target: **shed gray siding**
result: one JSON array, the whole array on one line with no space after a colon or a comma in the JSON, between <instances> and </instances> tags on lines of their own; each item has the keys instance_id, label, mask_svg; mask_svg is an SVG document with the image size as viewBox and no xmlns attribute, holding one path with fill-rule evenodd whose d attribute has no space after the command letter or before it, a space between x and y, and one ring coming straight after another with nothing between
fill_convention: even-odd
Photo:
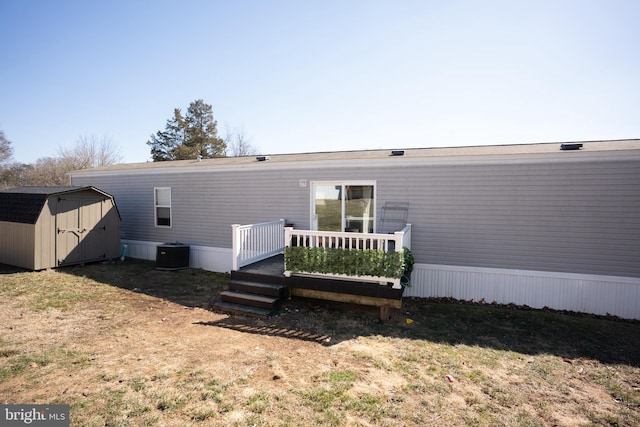
<instances>
[{"instance_id":1,"label":"shed gray siding","mask_svg":"<svg viewBox=\"0 0 640 427\"><path fill-rule=\"evenodd\" d=\"M378 222L384 201L410 202L408 222L412 224L412 247L417 263L640 277L640 149L612 153L559 153L531 156L482 156L415 159L409 156L368 163L364 160L280 164L254 163L240 167L174 168L121 169L72 174L72 184L98 186L118 199L125 239L147 241L180 241L196 245L231 248L231 223L253 223L285 218L301 229L309 228L311 181L375 180L376 184ZM172 189L172 228L154 227L153 188L165 186ZM298 186L301 179L308 180L308 187Z\"/></svg>"}]
</instances>

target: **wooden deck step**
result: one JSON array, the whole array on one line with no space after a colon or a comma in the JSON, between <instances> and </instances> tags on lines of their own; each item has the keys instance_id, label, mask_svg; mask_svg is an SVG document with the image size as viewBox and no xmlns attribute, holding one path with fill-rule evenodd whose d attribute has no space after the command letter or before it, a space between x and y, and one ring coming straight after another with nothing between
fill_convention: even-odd
<instances>
[{"instance_id":1,"label":"wooden deck step","mask_svg":"<svg viewBox=\"0 0 640 427\"><path fill-rule=\"evenodd\" d=\"M251 281L237 280L233 280L229 282L229 290L239 292L276 297L281 298L285 296L286 286L273 284L260 283Z\"/></svg>"},{"instance_id":2,"label":"wooden deck step","mask_svg":"<svg viewBox=\"0 0 640 427\"><path fill-rule=\"evenodd\" d=\"M293 275L289 277L283 277L284 263L282 254L269 260L244 267L240 270L231 271L230 280L228 284L228 290L222 292L214 309L218 311L249 316L266 316L275 315L281 306L281 302L293 296L376 306L380 307L380 318L386 321L389 317L389 308L401 308L404 289L394 289L389 286L382 286L376 283L363 283L350 280L343 280ZM255 310L265 310L256 315ZM270 265L267 261L273 261Z\"/></svg>"},{"instance_id":3,"label":"wooden deck step","mask_svg":"<svg viewBox=\"0 0 640 427\"><path fill-rule=\"evenodd\" d=\"M228 289L220 293L219 300L213 307L215 310L225 312L232 314L238 314L257 317L266 317L275 314L280 308L282 301L289 297L289 288L285 285L283 276L274 276L236 271L231 271L231 279L228 284Z\"/></svg>"},{"instance_id":4,"label":"wooden deck step","mask_svg":"<svg viewBox=\"0 0 640 427\"><path fill-rule=\"evenodd\" d=\"M269 310L276 310L279 308L280 298L276 297L266 296L248 293L233 291L224 291L220 293L221 300L225 302L245 305L247 306L261 308Z\"/></svg>"},{"instance_id":5,"label":"wooden deck step","mask_svg":"<svg viewBox=\"0 0 640 427\"><path fill-rule=\"evenodd\" d=\"M265 319L273 314L273 310L262 309L256 307L252 307L240 304L235 304L221 301L213 304L213 309L216 311L232 314L237 314Z\"/></svg>"},{"instance_id":6,"label":"wooden deck step","mask_svg":"<svg viewBox=\"0 0 640 427\"><path fill-rule=\"evenodd\" d=\"M259 273L255 273L243 271L231 271L231 281L247 281L251 282L267 284L284 285L285 279L282 274L278 275L272 275L264 274L264 272Z\"/></svg>"}]
</instances>

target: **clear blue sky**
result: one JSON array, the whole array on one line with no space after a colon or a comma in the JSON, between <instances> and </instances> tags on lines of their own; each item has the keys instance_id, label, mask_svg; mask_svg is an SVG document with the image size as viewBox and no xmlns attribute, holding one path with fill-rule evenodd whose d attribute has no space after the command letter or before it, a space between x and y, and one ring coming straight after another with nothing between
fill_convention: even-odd
<instances>
[{"instance_id":1,"label":"clear blue sky","mask_svg":"<svg viewBox=\"0 0 640 427\"><path fill-rule=\"evenodd\" d=\"M431 0L215 1L68 1L0 0L0 127L14 146L14 160L31 164L39 157L56 156L60 147L72 147L80 136L110 137L122 149L126 163L149 160L148 136L163 128L176 107L186 110L190 102L200 98L211 105L219 127L240 127L262 154L363 149L424 147L634 138L640 136L640 0L476 1Z\"/></svg>"}]
</instances>

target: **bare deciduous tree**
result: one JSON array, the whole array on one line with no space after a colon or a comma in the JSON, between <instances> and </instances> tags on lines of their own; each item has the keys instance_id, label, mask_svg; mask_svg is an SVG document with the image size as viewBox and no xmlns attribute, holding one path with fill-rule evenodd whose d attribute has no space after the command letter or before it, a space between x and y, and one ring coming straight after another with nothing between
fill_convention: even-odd
<instances>
[{"instance_id":1,"label":"bare deciduous tree","mask_svg":"<svg viewBox=\"0 0 640 427\"><path fill-rule=\"evenodd\" d=\"M24 184L31 185L68 185L69 181L68 174L70 171L110 165L121 162L123 157L119 148L110 137L105 136L100 139L94 136L81 136L76 142L75 146L71 148L59 148L59 157L48 157L38 159L31 169L27 171Z\"/></svg>"},{"instance_id":2,"label":"bare deciduous tree","mask_svg":"<svg viewBox=\"0 0 640 427\"><path fill-rule=\"evenodd\" d=\"M244 127L238 128L231 128L225 124L225 135L224 139L226 143L227 147L226 155L230 157L237 157L254 155L258 153L256 147L252 145L249 137L247 137Z\"/></svg>"},{"instance_id":3,"label":"bare deciduous tree","mask_svg":"<svg viewBox=\"0 0 640 427\"><path fill-rule=\"evenodd\" d=\"M122 161L123 157L119 147L113 141L110 137L104 136L100 139L92 135L88 136L85 135L78 138L74 147L70 149L66 148L59 148L59 154L60 158L65 159L77 170L116 164Z\"/></svg>"},{"instance_id":4,"label":"bare deciduous tree","mask_svg":"<svg viewBox=\"0 0 640 427\"><path fill-rule=\"evenodd\" d=\"M4 131L0 130L0 188L4 189L5 188L16 186L15 172L16 172L15 168L17 165L12 162L13 148L11 145L11 141L7 139Z\"/></svg>"},{"instance_id":5,"label":"bare deciduous tree","mask_svg":"<svg viewBox=\"0 0 640 427\"><path fill-rule=\"evenodd\" d=\"M11 141L6 138L4 131L0 130L0 164L9 161L12 157L13 153L13 149L11 145Z\"/></svg>"},{"instance_id":6,"label":"bare deciduous tree","mask_svg":"<svg viewBox=\"0 0 640 427\"><path fill-rule=\"evenodd\" d=\"M34 166L29 164L25 164L16 162L12 162L5 166L0 168L0 188L9 188L24 185L28 182L28 178Z\"/></svg>"},{"instance_id":7,"label":"bare deciduous tree","mask_svg":"<svg viewBox=\"0 0 640 427\"><path fill-rule=\"evenodd\" d=\"M26 175L24 184L29 185L51 186L56 185L69 185L69 179L66 173L76 169L70 161L60 158L44 157L46 158L39 158L33 166L33 167Z\"/></svg>"}]
</instances>

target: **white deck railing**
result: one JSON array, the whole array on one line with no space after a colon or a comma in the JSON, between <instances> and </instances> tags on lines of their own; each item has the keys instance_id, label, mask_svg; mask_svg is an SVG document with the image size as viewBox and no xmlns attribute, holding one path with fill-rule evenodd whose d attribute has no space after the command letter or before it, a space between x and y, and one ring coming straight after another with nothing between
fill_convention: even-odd
<instances>
[{"instance_id":1,"label":"white deck railing","mask_svg":"<svg viewBox=\"0 0 640 427\"><path fill-rule=\"evenodd\" d=\"M361 250L379 250L401 252L404 247L411 248L411 225L407 224L403 229L392 234L316 231L295 229L291 227L284 227L284 247L292 246L338 248ZM378 282L382 284L393 283L393 288L400 289L400 278L394 278L371 276L353 276L305 272L302 274L317 276L371 282ZM293 274L285 267L285 277Z\"/></svg>"},{"instance_id":2,"label":"white deck railing","mask_svg":"<svg viewBox=\"0 0 640 427\"><path fill-rule=\"evenodd\" d=\"M232 269L237 270L241 267L270 257L283 252L284 248L284 231L285 219L280 220L255 224L246 225L232 224L232 250L233 254L232 265Z\"/></svg>"},{"instance_id":3,"label":"white deck railing","mask_svg":"<svg viewBox=\"0 0 640 427\"><path fill-rule=\"evenodd\" d=\"M338 248L360 250L377 250L401 252L404 247L411 248L411 225L407 224L403 229L392 234L317 231L307 230L299 230L292 227L285 227L285 219L274 221L246 225L232 224L233 235L232 240L232 269L237 270L242 267L283 252L286 246ZM370 282L378 282L382 284L392 283L394 288L401 288L400 279L394 278L362 275L358 276L352 276L332 274L322 274L311 272L302 272L302 274L316 276ZM285 270L285 275L289 276L293 272Z\"/></svg>"}]
</instances>

